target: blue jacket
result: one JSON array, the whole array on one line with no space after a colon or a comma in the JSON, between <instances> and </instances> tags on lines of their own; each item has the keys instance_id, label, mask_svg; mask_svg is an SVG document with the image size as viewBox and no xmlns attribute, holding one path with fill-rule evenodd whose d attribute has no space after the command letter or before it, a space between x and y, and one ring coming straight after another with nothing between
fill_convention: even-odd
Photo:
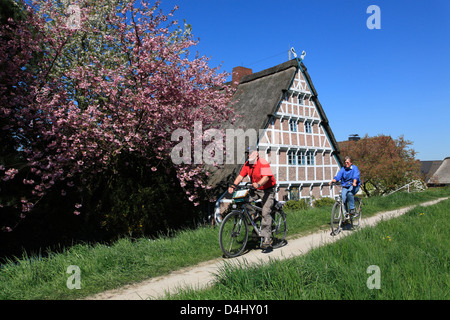
<instances>
[{"instance_id":1,"label":"blue jacket","mask_svg":"<svg viewBox=\"0 0 450 320\"><path fill-rule=\"evenodd\" d=\"M355 179L357 180L357 186L361 185L360 174L358 167L356 165L352 164L353 165L349 167L351 168L342 167L335 177L333 178L337 181L341 181L341 185L346 188L352 186L354 178Z\"/></svg>"}]
</instances>

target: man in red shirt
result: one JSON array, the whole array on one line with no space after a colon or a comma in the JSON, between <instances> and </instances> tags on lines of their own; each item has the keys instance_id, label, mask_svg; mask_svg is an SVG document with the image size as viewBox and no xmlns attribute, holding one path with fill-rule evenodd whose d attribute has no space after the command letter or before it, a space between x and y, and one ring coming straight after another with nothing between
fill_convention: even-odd
<instances>
[{"instance_id":1,"label":"man in red shirt","mask_svg":"<svg viewBox=\"0 0 450 320\"><path fill-rule=\"evenodd\" d=\"M259 156L258 151L251 151L250 150L248 160L244 165L240 173L232 185L228 188L228 192L231 194L240 182L247 176L249 176L253 186L257 190L252 194L251 192L249 199L250 202L254 201L258 199L262 199L262 211L261 234L264 240L262 246L264 248L270 247L272 242L271 235L271 230L272 218L270 214L275 200L275 189L276 181L270 168L270 164L264 159L260 159ZM247 207L250 212L255 211L249 206Z\"/></svg>"}]
</instances>

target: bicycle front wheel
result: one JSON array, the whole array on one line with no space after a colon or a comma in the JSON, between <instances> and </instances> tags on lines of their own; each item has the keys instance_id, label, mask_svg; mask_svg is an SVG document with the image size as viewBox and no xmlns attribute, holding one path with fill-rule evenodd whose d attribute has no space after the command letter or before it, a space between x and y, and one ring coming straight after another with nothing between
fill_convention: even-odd
<instances>
[{"instance_id":1,"label":"bicycle front wheel","mask_svg":"<svg viewBox=\"0 0 450 320\"><path fill-rule=\"evenodd\" d=\"M277 248L282 246L285 245L286 241L287 227L286 216L284 212L282 211L275 211L272 216L272 239L273 241L272 248Z\"/></svg>"},{"instance_id":2,"label":"bicycle front wheel","mask_svg":"<svg viewBox=\"0 0 450 320\"><path fill-rule=\"evenodd\" d=\"M341 228L343 216L341 204L339 202L335 202L332 209L331 216L331 235L337 235L341 230Z\"/></svg>"},{"instance_id":3,"label":"bicycle front wheel","mask_svg":"<svg viewBox=\"0 0 450 320\"><path fill-rule=\"evenodd\" d=\"M244 215L239 211L236 210L229 213L224 219L221 224L219 232L219 241L220 247L226 257L236 257L242 254L244 250L248 240L248 236L249 230Z\"/></svg>"}]
</instances>

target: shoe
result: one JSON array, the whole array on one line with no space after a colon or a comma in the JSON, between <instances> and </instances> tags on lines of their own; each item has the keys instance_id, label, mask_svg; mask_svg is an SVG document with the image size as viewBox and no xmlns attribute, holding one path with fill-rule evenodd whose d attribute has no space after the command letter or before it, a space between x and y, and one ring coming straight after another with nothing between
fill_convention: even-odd
<instances>
[{"instance_id":1,"label":"shoe","mask_svg":"<svg viewBox=\"0 0 450 320\"><path fill-rule=\"evenodd\" d=\"M271 246L272 244L272 239L268 238L266 238L262 244L261 247L263 249L265 249Z\"/></svg>"},{"instance_id":2,"label":"shoe","mask_svg":"<svg viewBox=\"0 0 450 320\"><path fill-rule=\"evenodd\" d=\"M350 209L350 213L349 211L350 216L355 216L355 209Z\"/></svg>"}]
</instances>

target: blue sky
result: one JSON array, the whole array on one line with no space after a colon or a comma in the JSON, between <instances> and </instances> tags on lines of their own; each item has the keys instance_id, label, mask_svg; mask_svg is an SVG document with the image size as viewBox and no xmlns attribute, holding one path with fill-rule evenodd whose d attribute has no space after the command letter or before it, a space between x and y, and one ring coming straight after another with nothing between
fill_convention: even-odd
<instances>
[{"instance_id":1,"label":"blue sky","mask_svg":"<svg viewBox=\"0 0 450 320\"><path fill-rule=\"evenodd\" d=\"M307 51L304 61L338 142L347 139L350 134L374 136L384 134L397 138L402 135L413 143L412 148L419 153L415 156L421 160L440 160L450 156L450 0L277 0L162 0L161 8L166 12L176 4L180 7L173 17L182 23L184 18L191 25L193 34L200 42L195 48L200 54L211 58L210 67L221 66L221 70L230 73L235 66L245 66L257 72L287 61L289 48L294 47L297 53ZM369 29L365 23L373 14L365 12L371 4L380 7L381 29Z\"/></svg>"}]
</instances>

